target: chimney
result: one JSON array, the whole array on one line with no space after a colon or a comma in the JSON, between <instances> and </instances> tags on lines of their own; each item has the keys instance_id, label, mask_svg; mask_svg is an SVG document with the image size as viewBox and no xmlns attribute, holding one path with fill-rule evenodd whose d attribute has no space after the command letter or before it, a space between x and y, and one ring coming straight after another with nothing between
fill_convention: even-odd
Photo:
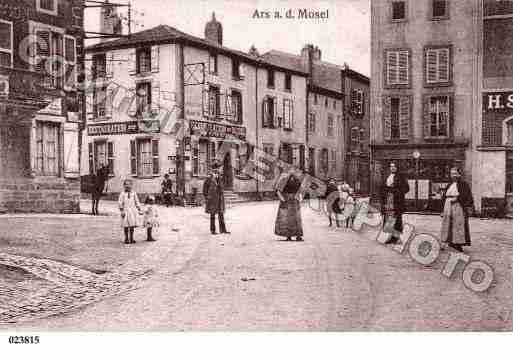
<instances>
[{"instance_id":1,"label":"chimney","mask_svg":"<svg viewBox=\"0 0 513 359\"><path fill-rule=\"evenodd\" d=\"M213 11L212 15L212 19L206 24L205 29L205 39L216 43L220 45L222 45L223 33L223 31L221 23L217 21L215 17L215 13Z\"/></svg>"},{"instance_id":2,"label":"chimney","mask_svg":"<svg viewBox=\"0 0 513 359\"><path fill-rule=\"evenodd\" d=\"M312 51L312 57L314 61L321 61L321 54L322 54L320 49L316 46L315 46Z\"/></svg>"},{"instance_id":3,"label":"chimney","mask_svg":"<svg viewBox=\"0 0 513 359\"><path fill-rule=\"evenodd\" d=\"M122 23L121 18L117 12L117 8L110 4L108 0L106 0L101 9L100 20L100 32L102 33L116 35L122 35ZM102 41L102 39L99 40Z\"/></svg>"},{"instance_id":4,"label":"chimney","mask_svg":"<svg viewBox=\"0 0 513 359\"><path fill-rule=\"evenodd\" d=\"M261 56L260 55L257 48L253 45L252 45L248 53L250 56L257 57L257 58Z\"/></svg>"},{"instance_id":5,"label":"chimney","mask_svg":"<svg viewBox=\"0 0 513 359\"><path fill-rule=\"evenodd\" d=\"M314 46L311 44L305 44L301 51L301 63L303 67L303 69L311 75L313 74L313 58Z\"/></svg>"}]
</instances>

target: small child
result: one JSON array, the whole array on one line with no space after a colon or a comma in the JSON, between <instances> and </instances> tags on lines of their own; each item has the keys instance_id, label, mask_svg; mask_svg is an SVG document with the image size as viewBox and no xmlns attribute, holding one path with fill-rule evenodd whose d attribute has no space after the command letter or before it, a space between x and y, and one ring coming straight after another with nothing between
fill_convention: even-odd
<instances>
[{"instance_id":1,"label":"small child","mask_svg":"<svg viewBox=\"0 0 513 359\"><path fill-rule=\"evenodd\" d=\"M345 213L349 215L347 216L346 221L346 228L349 228L350 224L353 225L355 214L354 215L356 203L354 195L354 190L351 188L349 188L348 193L348 195L346 199L346 204Z\"/></svg>"},{"instance_id":2,"label":"small child","mask_svg":"<svg viewBox=\"0 0 513 359\"><path fill-rule=\"evenodd\" d=\"M133 238L135 228L138 224L137 218L140 213L140 206L137 194L132 190L132 180L125 180L123 184L124 184L124 191L120 193L118 201L121 219L121 224L124 229L125 239L125 244L131 244L136 242Z\"/></svg>"},{"instance_id":3,"label":"small child","mask_svg":"<svg viewBox=\"0 0 513 359\"><path fill-rule=\"evenodd\" d=\"M144 214L143 225L146 229L147 233L147 241L156 241L153 237L153 228L157 227L160 225L159 221L157 208L155 206L155 200L154 196L149 196L145 202L146 206L144 210Z\"/></svg>"}]
</instances>

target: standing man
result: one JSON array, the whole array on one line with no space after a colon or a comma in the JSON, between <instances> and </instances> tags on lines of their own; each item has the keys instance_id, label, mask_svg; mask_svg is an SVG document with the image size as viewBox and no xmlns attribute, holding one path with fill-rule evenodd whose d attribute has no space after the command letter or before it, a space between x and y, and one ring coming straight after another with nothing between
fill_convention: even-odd
<instances>
[{"instance_id":1,"label":"standing man","mask_svg":"<svg viewBox=\"0 0 513 359\"><path fill-rule=\"evenodd\" d=\"M220 233L230 234L231 233L227 231L224 219L225 204L224 195L223 181L219 173L220 163L216 161L212 166L212 170L209 176L205 181L203 188L203 193L205 200L205 211L210 214L210 229L212 234L216 235L215 217L216 213L218 215L219 227Z\"/></svg>"},{"instance_id":2,"label":"standing man","mask_svg":"<svg viewBox=\"0 0 513 359\"><path fill-rule=\"evenodd\" d=\"M172 181L169 177L169 176L168 172L164 175L164 179L161 184L163 200L167 207L171 204L173 195L173 190L172 192L173 185Z\"/></svg>"},{"instance_id":3,"label":"standing man","mask_svg":"<svg viewBox=\"0 0 513 359\"><path fill-rule=\"evenodd\" d=\"M389 223L393 223L393 229L394 233L386 243L396 243L399 241L399 237L403 230L403 223L402 216L405 210L405 196L410 190L409 185L406 179L399 171L396 163L392 162L390 165L390 172L383 184L381 190L381 195L382 213L384 217L384 227Z\"/></svg>"}]
</instances>

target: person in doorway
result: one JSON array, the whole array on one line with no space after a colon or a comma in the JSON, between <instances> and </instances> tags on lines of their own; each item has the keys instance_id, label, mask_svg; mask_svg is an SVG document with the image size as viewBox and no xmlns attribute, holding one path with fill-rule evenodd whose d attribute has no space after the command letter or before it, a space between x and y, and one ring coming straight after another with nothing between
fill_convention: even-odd
<instances>
[{"instance_id":1,"label":"person in doorway","mask_svg":"<svg viewBox=\"0 0 513 359\"><path fill-rule=\"evenodd\" d=\"M453 167L450 172L451 182L444 191L442 198L442 202L444 205L442 216L441 241L459 252L463 252L463 246L471 246L469 219L473 211L474 206L473 197L469 185L461 179L461 175L460 171L457 167Z\"/></svg>"},{"instance_id":2,"label":"person in doorway","mask_svg":"<svg viewBox=\"0 0 513 359\"><path fill-rule=\"evenodd\" d=\"M147 241L155 241L153 234L153 229L159 226L159 217L157 208L155 206L155 196L148 196L145 202L146 206L144 210L143 226L146 228L147 236Z\"/></svg>"},{"instance_id":3,"label":"person in doorway","mask_svg":"<svg viewBox=\"0 0 513 359\"><path fill-rule=\"evenodd\" d=\"M125 180L123 184L124 186L124 191L120 193L118 201L120 211L122 228L124 228L125 240L125 244L135 243L134 236L134 230L137 226L138 214L141 214L141 209L137 194L132 190L132 180Z\"/></svg>"},{"instance_id":4,"label":"person in doorway","mask_svg":"<svg viewBox=\"0 0 513 359\"><path fill-rule=\"evenodd\" d=\"M390 238L386 243L396 243L399 241L399 237L403 230L403 222L402 218L405 208L405 196L410 190L408 182L403 175L399 173L397 165L395 162L390 162L390 172L382 185L381 192L381 198L382 212L384 219L383 223L384 223L385 228L388 224L393 223L393 232Z\"/></svg>"},{"instance_id":5,"label":"person in doorway","mask_svg":"<svg viewBox=\"0 0 513 359\"><path fill-rule=\"evenodd\" d=\"M225 205L224 192L223 179L219 172L221 165L218 161L215 161L210 174L203 186L203 193L205 200L205 209L206 213L210 214L210 230L213 235L217 234L216 230L215 219L216 213L218 217L219 229L220 233L228 234L230 233L226 228L224 217Z\"/></svg>"},{"instance_id":6,"label":"person in doorway","mask_svg":"<svg viewBox=\"0 0 513 359\"><path fill-rule=\"evenodd\" d=\"M161 184L161 191L163 200L166 206L168 207L172 204L173 196L173 183L171 179L169 178L169 174L166 173L164 176L164 179Z\"/></svg>"},{"instance_id":7,"label":"person in doorway","mask_svg":"<svg viewBox=\"0 0 513 359\"><path fill-rule=\"evenodd\" d=\"M295 172L295 170L292 166L290 169L283 172L278 179L276 189L277 194L280 201L275 226L275 234L279 236L286 237L286 241L290 241L295 236L297 241L303 241L303 231L300 206L301 202L301 196L300 192L301 184L301 180Z\"/></svg>"}]
</instances>

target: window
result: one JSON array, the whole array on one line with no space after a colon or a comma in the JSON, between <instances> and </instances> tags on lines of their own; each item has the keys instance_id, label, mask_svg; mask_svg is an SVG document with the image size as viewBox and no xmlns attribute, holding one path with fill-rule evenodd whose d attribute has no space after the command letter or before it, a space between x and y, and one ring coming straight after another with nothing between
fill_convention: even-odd
<instances>
[{"instance_id":1,"label":"window","mask_svg":"<svg viewBox=\"0 0 513 359\"><path fill-rule=\"evenodd\" d=\"M136 140L132 140L130 144L131 170L132 175L143 177L148 177L157 176L160 174L159 155L159 141L156 139L140 139Z\"/></svg>"},{"instance_id":2,"label":"window","mask_svg":"<svg viewBox=\"0 0 513 359\"><path fill-rule=\"evenodd\" d=\"M232 59L232 77L237 80L241 79L241 75L240 70L241 65L239 59L234 59L236 58Z\"/></svg>"},{"instance_id":3,"label":"window","mask_svg":"<svg viewBox=\"0 0 513 359\"><path fill-rule=\"evenodd\" d=\"M218 57L216 53L212 52L209 55L209 70L210 74L217 74L218 70Z\"/></svg>"},{"instance_id":4,"label":"window","mask_svg":"<svg viewBox=\"0 0 513 359\"><path fill-rule=\"evenodd\" d=\"M71 89L75 87L76 83L76 47L75 38L67 35L64 35L64 47L65 73L64 71L65 77L65 82L64 84L67 89Z\"/></svg>"},{"instance_id":5,"label":"window","mask_svg":"<svg viewBox=\"0 0 513 359\"><path fill-rule=\"evenodd\" d=\"M209 160L209 152L208 154L209 146L209 141L205 139L200 139L199 142L195 142L193 145L192 158L192 170L194 176L208 176Z\"/></svg>"},{"instance_id":6,"label":"window","mask_svg":"<svg viewBox=\"0 0 513 359\"><path fill-rule=\"evenodd\" d=\"M308 152L309 160L309 174L313 176L314 174L315 176L315 148L309 148L309 154Z\"/></svg>"},{"instance_id":7,"label":"window","mask_svg":"<svg viewBox=\"0 0 513 359\"><path fill-rule=\"evenodd\" d=\"M409 85L410 75L410 50L387 50L386 53L386 69L385 67L386 82L387 86L393 86L398 85L403 87Z\"/></svg>"},{"instance_id":8,"label":"window","mask_svg":"<svg viewBox=\"0 0 513 359\"><path fill-rule=\"evenodd\" d=\"M384 107L383 111L384 121L384 139L389 141L392 140L408 140L410 135L411 109L411 98L408 96L386 96L384 99Z\"/></svg>"},{"instance_id":9,"label":"window","mask_svg":"<svg viewBox=\"0 0 513 359\"><path fill-rule=\"evenodd\" d=\"M328 99L326 96L325 101L325 106L327 109L328 105Z\"/></svg>"},{"instance_id":10,"label":"window","mask_svg":"<svg viewBox=\"0 0 513 359\"><path fill-rule=\"evenodd\" d=\"M329 153L328 149L322 149L319 154L320 157L319 160L322 172L325 174L327 174L329 170Z\"/></svg>"},{"instance_id":11,"label":"window","mask_svg":"<svg viewBox=\"0 0 513 359\"><path fill-rule=\"evenodd\" d=\"M441 47L437 48L425 48L425 80L427 85L434 84L448 84L451 80L451 47Z\"/></svg>"},{"instance_id":12,"label":"window","mask_svg":"<svg viewBox=\"0 0 513 359\"><path fill-rule=\"evenodd\" d=\"M140 49L137 49L136 56L136 72L140 74L142 73L146 73L151 72L151 49L149 48L144 48Z\"/></svg>"},{"instance_id":13,"label":"window","mask_svg":"<svg viewBox=\"0 0 513 359\"><path fill-rule=\"evenodd\" d=\"M435 19L443 19L448 17L448 5L447 0L432 0L432 18Z\"/></svg>"},{"instance_id":14,"label":"window","mask_svg":"<svg viewBox=\"0 0 513 359\"><path fill-rule=\"evenodd\" d=\"M337 154L336 150L331 150L330 167L333 174L337 173L336 172L336 168Z\"/></svg>"},{"instance_id":15,"label":"window","mask_svg":"<svg viewBox=\"0 0 513 359\"><path fill-rule=\"evenodd\" d=\"M310 133L315 133L316 131L316 114L314 113L310 113L309 118L308 125L308 129Z\"/></svg>"},{"instance_id":16,"label":"window","mask_svg":"<svg viewBox=\"0 0 513 359\"><path fill-rule=\"evenodd\" d=\"M243 121L242 100L242 95L240 91L232 90L231 101L232 99L232 117L234 122L237 123L241 124Z\"/></svg>"},{"instance_id":17,"label":"window","mask_svg":"<svg viewBox=\"0 0 513 359\"><path fill-rule=\"evenodd\" d=\"M276 126L276 121L277 101L275 97L274 97L269 96L264 99L263 104L263 127L266 128L275 128Z\"/></svg>"},{"instance_id":18,"label":"window","mask_svg":"<svg viewBox=\"0 0 513 359\"><path fill-rule=\"evenodd\" d=\"M360 141L359 133L360 135L359 128L357 127L353 127L351 130L351 143L354 145L358 145Z\"/></svg>"},{"instance_id":19,"label":"window","mask_svg":"<svg viewBox=\"0 0 513 359\"><path fill-rule=\"evenodd\" d=\"M279 158L283 161L287 163L292 164L293 162L293 156L292 145L288 143L281 143L280 148Z\"/></svg>"},{"instance_id":20,"label":"window","mask_svg":"<svg viewBox=\"0 0 513 359\"><path fill-rule=\"evenodd\" d=\"M314 105L317 105L318 103L318 98L317 94L314 94Z\"/></svg>"},{"instance_id":21,"label":"window","mask_svg":"<svg viewBox=\"0 0 513 359\"><path fill-rule=\"evenodd\" d=\"M334 118L332 114L328 114L327 127L327 133L328 137L334 137L335 131L335 129Z\"/></svg>"},{"instance_id":22,"label":"window","mask_svg":"<svg viewBox=\"0 0 513 359\"><path fill-rule=\"evenodd\" d=\"M288 99L284 99L283 102L283 128L292 130L293 128L293 104L292 100Z\"/></svg>"},{"instance_id":23,"label":"window","mask_svg":"<svg viewBox=\"0 0 513 359\"><path fill-rule=\"evenodd\" d=\"M35 170L37 175L48 176L57 176L59 171L58 168L59 138L59 124L48 122L36 121L36 142L35 165Z\"/></svg>"},{"instance_id":24,"label":"window","mask_svg":"<svg viewBox=\"0 0 513 359\"><path fill-rule=\"evenodd\" d=\"M38 0L36 1L36 5L37 11L38 11L46 13L53 15L57 15L57 0Z\"/></svg>"},{"instance_id":25,"label":"window","mask_svg":"<svg viewBox=\"0 0 513 359\"><path fill-rule=\"evenodd\" d=\"M209 88L208 97L208 114L210 118L216 120L220 114L220 95L219 88L211 85Z\"/></svg>"},{"instance_id":26,"label":"window","mask_svg":"<svg viewBox=\"0 0 513 359\"><path fill-rule=\"evenodd\" d=\"M291 91L292 87L292 78L290 74L285 74L285 90L290 91Z\"/></svg>"},{"instance_id":27,"label":"window","mask_svg":"<svg viewBox=\"0 0 513 359\"><path fill-rule=\"evenodd\" d=\"M51 61L51 65L46 63L51 58L57 57L62 58L64 54L63 47L63 35L60 33L51 31L47 28L39 28L35 30L37 39L35 46L36 48L36 56L34 60L34 70L47 75L44 80L44 84L57 88L61 88L64 82L64 77L60 75L62 72L63 61Z\"/></svg>"},{"instance_id":28,"label":"window","mask_svg":"<svg viewBox=\"0 0 513 359\"><path fill-rule=\"evenodd\" d=\"M333 103L333 109L336 109L337 107L337 100L334 100Z\"/></svg>"},{"instance_id":29,"label":"window","mask_svg":"<svg viewBox=\"0 0 513 359\"><path fill-rule=\"evenodd\" d=\"M13 67L13 23L8 21L0 20L0 66L9 67Z\"/></svg>"},{"instance_id":30,"label":"window","mask_svg":"<svg viewBox=\"0 0 513 359\"><path fill-rule=\"evenodd\" d=\"M89 144L89 168L91 172L96 171L103 165L108 165L110 175L114 175L114 149L113 142L109 141L96 141Z\"/></svg>"},{"instance_id":31,"label":"window","mask_svg":"<svg viewBox=\"0 0 513 359\"><path fill-rule=\"evenodd\" d=\"M92 60L93 62L92 70L93 74L92 74L94 79L103 78L105 78L106 74L106 55L104 54L97 54L99 55L94 55Z\"/></svg>"},{"instance_id":32,"label":"window","mask_svg":"<svg viewBox=\"0 0 513 359\"><path fill-rule=\"evenodd\" d=\"M261 159L269 168L265 173L264 175L266 179L272 179L273 177L274 170L273 169L272 162L270 162L274 157L274 145L271 143L263 143L262 145L264 153L265 153L267 158Z\"/></svg>"},{"instance_id":33,"label":"window","mask_svg":"<svg viewBox=\"0 0 513 359\"><path fill-rule=\"evenodd\" d=\"M275 86L275 73L273 70L269 69L267 71L267 86L270 88L274 88Z\"/></svg>"},{"instance_id":34,"label":"window","mask_svg":"<svg viewBox=\"0 0 513 359\"><path fill-rule=\"evenodd\" d=\"M107 87L105 86L95 86L94 88L93 99L93 113L96 118L101 118L106 116L106 107Z\"/></svg>"},{"instance_id":35,"label":"window","mask_svg":"<svg viewBox=\"0 0 513 359\"><path fill-rule=\"evenodd\" d=\"M391 4L392 10L391 8L392 14L392 20L395 21L405 20L406 18L406 2L404 1L392 1Z\"/></svg>"},{"instance_id":36,"label":"window","mask_svg":"<svg viewBox=\"0 0 513 359\"><path fill-rule=\"evenodd\" d=\"M351 108L353 113L357 115L363 115L364 111L364 94L363 90L359 89L352 89L351 92Z\"/></svg>"},{"instance_id":37,"label":"window","mask_svg":"<svg viewBox=\"0 0 513 359\"><path fill-rule=\"evenodd\" d=\"M451 111L451 98L447 94L442 96L428 96L426 99L424 106L425 106L426 116L424 120L425 130L424 134L426 138L448 138L449 136Z\"/></svg>"},{"instance_id":38,"label":"window","mask_svg":"<svg viewBox=\"0 0 513 359\"><path fill-rule=\"evenodd\" d=\"M151 111L151 82L141 82L136 84L136 95L137 93L136 102L136 117L146 117Z\"/></svg>"}]
</instances>

